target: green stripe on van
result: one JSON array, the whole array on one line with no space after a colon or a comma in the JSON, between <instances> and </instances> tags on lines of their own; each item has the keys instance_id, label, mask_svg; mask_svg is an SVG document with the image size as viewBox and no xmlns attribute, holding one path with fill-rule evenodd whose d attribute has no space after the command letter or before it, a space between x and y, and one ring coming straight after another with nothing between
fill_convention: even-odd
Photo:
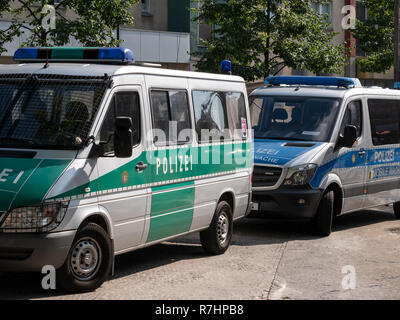
<instances>
[{"instance_id":1,"label":"green stripe on van","mask_svg":"<svg viewBox=\"0 0 400 320\"><path fill-rule=\"evenodd\" d=\"M185 182L187 183L176 184L165 187L161 187L153 188L150 228L147 240L147 242L150 242L189 231L193 220L195 190L194 186L194 182Z\"/></svg>"},{"instance_id":2,"label":"green stripe on van","mask_svg":"<svg viewBox=\"0 0 400 320\"><path fill-rule=\"evenodd\" d=\"M20 206L36 204L41 202L50 188L57 180L61 174L71 162L71 160L61 160L45 159L34 172L25 183L17 195L15 199L12 204L12 207L18 207Z\"/></svg>"}]
</instances>

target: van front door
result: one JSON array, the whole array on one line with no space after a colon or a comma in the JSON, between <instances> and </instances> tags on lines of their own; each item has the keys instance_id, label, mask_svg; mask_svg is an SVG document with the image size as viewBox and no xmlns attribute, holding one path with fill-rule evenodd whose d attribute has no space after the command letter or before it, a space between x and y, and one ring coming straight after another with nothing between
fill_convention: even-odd
<instances>
[{"instance_id":1,"label":"van front door","mask_svg":"<svg viewBox=\"0 0 400 320\"><path fill-rule=\"evenodd\" d=\"M368 140L366 134L365 126L363 122L365 118L361 99L356 99L348 102L342 123L341 122L340 134L344 134L344 128L348 125L354 125L357 129L358 138L352 148L341 148L337 157L337 163L335 166L337 168L337 173L341 180L344 192L344 202L342 210L343 213L358 210L363 207L364 203L366 183L366 166L367 156Z\"/></svg>"},{"instance_id":2,"label":"van front door","mask_svg":"<svg viewBox=\"0 0 400 320\"><path fill-rule=\"evenodd\" d=\"M99 206L105 208L112 218L114 233L114 246L116 252L136 246L142 243L147 206L150 195L147 189L148 182L147 158L145 153L144 124L144 110L140 93L139 87L124 87L124 89L116 91L112 94L109 103L98 137L104 144L105 151L104 155L98 159ZM133 152L130 158L118 158L114 156L113 138L116 116L132 117Z\"/></svg>"}]
</instances>

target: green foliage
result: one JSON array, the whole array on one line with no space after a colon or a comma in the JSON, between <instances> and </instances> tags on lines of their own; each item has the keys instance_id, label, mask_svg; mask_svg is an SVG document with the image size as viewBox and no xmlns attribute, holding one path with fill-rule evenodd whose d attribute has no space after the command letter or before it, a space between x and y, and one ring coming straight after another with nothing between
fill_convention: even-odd
<instances>
[{"instance_id":1,"label":"green foliage","mask_svg":"<svg viewBox=\"0 0 400 320\"><path fill-rule=\"evenodd\" d=\"M233 66L233 72L250 81L273 74L277 73L287 66L298 70L306 69L318 74L323 72L330 73L340 72L346 61L346 49L344 45L334 46L331 42L336 33L329 31L331 25L327 21L327 16L321 15L315 12L312 7L313 2L325 3L324 0L230 0L225 1L209 0L197 0L200 4L197 20L214 26L212 34L204 43L205 51L195 53L200 59L196 66L202 71L219 72L220 62L225 59L231 59Z\"/></svg>"},{"instance_id":2,"label":"green foliage","mask_svg":"<svg viewBox=\"0 0 400 320\"><path fill-rule=\"evenodd\" d=\"M357 20L355 28L352 30L355 37L358 41L360 48L363 50L367 57L358 61L362 72L387 72L394 64L394 48L393 44L394 22L394 0L364 0L363 3L366 7L368 12L367 19L364 21Z\"/></svg>"},{"instance_id":3,"label":"green foliage","mask_svg":"<svg viewBox=\"0 0 400 320\"><path fill-rule=\"evenodd\" d=\"M11 41L15 37L21 36L25 33L30 34L23 46L62 46L67 44L71 38L79 41L85 46L117 46L119 43L114 33L116 28L120 25L133 25L133 18L129 10L138 0L64 0L55 5L53 0L14 0L12 7L9 0L0 0L0 9L1 15L7 14L10 15L12 20L11 25L7 30L0 30L0 48L6 43ZM56 28L52 30L46 30L42 24L48 14L43 8L47 5L54 5L56 12ZM0 53L5 51L1 48Z\"/></svg>"}]
</instances>

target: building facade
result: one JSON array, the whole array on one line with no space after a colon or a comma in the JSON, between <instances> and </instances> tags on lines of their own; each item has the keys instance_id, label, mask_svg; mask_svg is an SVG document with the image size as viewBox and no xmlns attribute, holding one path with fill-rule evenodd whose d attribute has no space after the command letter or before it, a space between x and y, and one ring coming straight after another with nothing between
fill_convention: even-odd
<instances>
[{"instance_id":1,"label":"building facade","mask_svg":"<svg viewBox=\"0 0 400 320\"><path fill-rule=\"evenodd\" d=\"M139 0L137 4L131 9L132 14L135 20L134 26L120 26L119 32L116 31L122 41L121 46L131 49L134 53L136 62L154 63L161 64L163 67L186 70L190 70L190 34L189 30L181 29L175 26L174 22L180 20L183 7L179 5L180 0ZM27 39L28 33L20 37L16 37L12 42L5 45L6 52L0 58L0 63L13 63L12 58L13 54L22 44ZM0 21L0 28L4 30L10 25L11 17L6 15ZM69 46L80 46L78 42L71 40ZM63 14L70 14L63 9L59 9L64 11ZM180 11L176 10L178 8L182 9ZM189 10L187 14L189 17Z\"/></svg>"}]
</instances>

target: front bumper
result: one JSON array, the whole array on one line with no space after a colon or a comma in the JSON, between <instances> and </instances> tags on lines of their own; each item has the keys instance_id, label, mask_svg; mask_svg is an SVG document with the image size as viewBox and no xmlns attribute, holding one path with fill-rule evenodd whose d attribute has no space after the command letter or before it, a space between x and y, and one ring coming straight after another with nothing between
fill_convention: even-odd
<instances>
[{"instance_id":1,"label":"front bumper","mask_svg":"<svg viewBox=\"0 0 400 320\"><path fill-rule=\"evenodd\" d=\"M41 271L44 265L49 265L54 266L56 270L63 265L66 259L76 233L76 231L65 231L61 232L44 234L32 234L4 233L0 234L0 271L23 272L32 272Z\"/></svg>"},{"instance_id":2,"label":"front bumper","mask_svg":"<svg viewBox=\"0 0 400 320\"><path fill-rule=\"evenodd\" d=\"M296 218L311 218L315 217L323 192L321 189L313 189L307 186L302 186L300 187L281 187L275 190L261 191L253 191L253 197L252 201L258 209L251 212L254 213L273 217Z\"/></svg>"}]
</instances>

